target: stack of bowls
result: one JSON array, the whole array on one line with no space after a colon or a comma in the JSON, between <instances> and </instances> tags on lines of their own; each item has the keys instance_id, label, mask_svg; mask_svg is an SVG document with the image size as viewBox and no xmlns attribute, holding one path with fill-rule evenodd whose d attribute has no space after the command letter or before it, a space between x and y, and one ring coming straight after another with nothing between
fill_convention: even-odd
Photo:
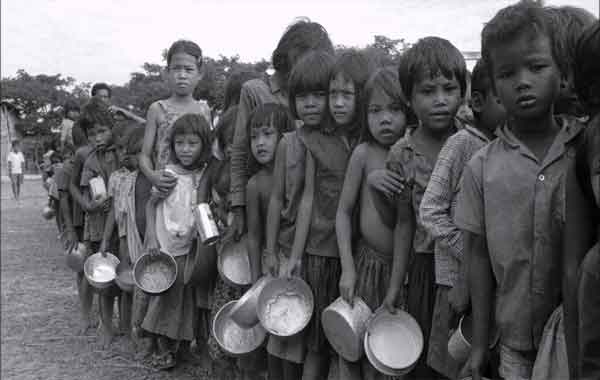
<instances>
[{"instance_id":1,"label":"stack of bowls","mask_svg":"<svg viewBox=\"0 0 600 380\"><path fill-rule=\"evenodd\" d=\"M359 360L363 355L363 340L368 320L372 317L372 312L368 305L359 297L355 297L352 306L342 298L340 297L322 311L321 319L324 332L328 340L337 353L342 357L348 361L354 362Z\"/></svg>"},{"instance_id":2,"label":"stack of bowls","mask_svg":"<svg viewBox=\"0 0 600 380\"><path fill-rule=\"evenodd\" d=\"M252 328L260 322L257 313L257 307L259 295L266 284L274 278L270 276L263 276L249 289L247 290L231 309L231 318L240 326L246 328Z\"/></svg>"},{"instance_id":3,"label":"stack of bowls","mask_svg":"<svg viewBox=\"0 0 600 380\"><path fill-rule=\"evenodd\" d=\"M389 376L402 376L410 372L415 365L422 352L424 342L422 332L416 320L406 312L398 309L394 315L383 309L373 315L367 325L367 330L363 339L365 353L370 363L380 372Z\"/></svg>"},{"instance_id":4,"label":"stack of bowls","mask_svg":"<svg viewBox=\"0 0 600 380\"><path fill-rule=\"evenodd\" d=\"M104 289L109 287L115 279L116 275L116 269L120 261L117 257L112 254L107 252L103 254L99 252L88 257L84 264L84 274L89 283L94 287L98 289Z\"/></svg>"},{"instance_id":5,"label":"stack of bowls","mask_svg":"<svg viewBox=\"0 0 600 380\"><path fill-rule=\"evenodd\" d=\"M178 268L175 259L167 253L161 252L156 255L145 254L139 257L134 264L133 273L133 280L137 287L150 294L159 294L168 290L174 283L177 277Z\"/></svg>"},{"instance_id":6,"label":"stack of bowls","mask_svg":"<svg viewBox=\"0 0 600 380\"><path fill-rule=\"evenodd\" d=\"M246 329L240 326L231 319L231 311L235 306L237 301L230 301L220 308L213 320L212 325L212 333L220 347L227 353L232 356L237 356L250 353L262 345L266 337L266 331L262 326L258 324L251 328Z\"/></svg>"}]
</instances>

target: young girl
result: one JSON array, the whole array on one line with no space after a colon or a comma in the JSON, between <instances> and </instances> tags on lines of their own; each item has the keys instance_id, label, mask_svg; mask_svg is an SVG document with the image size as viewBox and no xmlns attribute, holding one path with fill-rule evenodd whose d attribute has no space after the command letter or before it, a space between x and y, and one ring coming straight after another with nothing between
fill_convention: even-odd
<instances>
[{"instance_id":1,"label":"young girl","mask_svg":"<svg viewBox=\"0 0 600 380\"><path fill-rule=\"evenodd\" d=\"M292 71L289 86L290 107L295 118L302 119L304 126L280 141L276 158L273 190L270 201L268 215L266 261L270 272L275 274L280 257L286 267L284 275L302 275L313 291L315 303L313 316L305 332L308 350L303 371L303 379L317 379L326 375L329 362L329 348L320 323L321 311L338 297L337 286L341 270L334 227L337 204L350 151L350 147L342 136L343 132L335 128L335 124L330 121L327 103L333 57L325 52L310 52L300 59Z\"/></svg>"},{"instance_id":2,"label":"young girl","mask_svg":"<svg viewBox=\"0 0 600 380\"><path fill-rule=\"evenodd\" d=\"M169 195L165 197L163 192L154 188L146 208L147 224L145 243L150 254L157 254L159 250L174 257L178 268L176 281L164 294L150 297L147 311L141 327L156 336L157 351L153 358L153 366L164 369L176 366L175 357L181 341L191 342L195 337L195 324L197 320L195 297L193 285L184 283L184 275L186 263L186 257L197 244L193 244L197 236L194 221L193 208L198 202L197 191L207 163L211 153L210 128L207 122L202 116L195 114L186 114L175 121L169 137L171 154L174 162L166 165L164 169L170 171L176 180L176 184Z\"/></svg>"},{"instance_id":3,"label":"young girl","mask_svg":"<svg viewBox=\"0 0 600 380\"><path fill-rule=\"evenodd\" d=\"M381 69L374 73L365 86L364 97L365 132L363 136L364 140L353 152L349 162L336 216L336 230L342 268L342 274L339 285L341 296L352 305L355 296L360 297L374 311L382 306L393 310L400 292L402 280L396 267L399 261L394 256L394 231L383 222L376 210L366 183L366 177L372 170L384 168L386 156L390 148L405 132L408 109L407 101L400 86L396 73L390 69ZM356 364L340 359L340 378L369 379L382 378L366 359ZM352 217L356 207L359 207L359 225L357 229L353 228ZM352 237L354 229L359 232L361 238ZM352 242L358 242L355 248Z\"/></svg>"}]
</instances>

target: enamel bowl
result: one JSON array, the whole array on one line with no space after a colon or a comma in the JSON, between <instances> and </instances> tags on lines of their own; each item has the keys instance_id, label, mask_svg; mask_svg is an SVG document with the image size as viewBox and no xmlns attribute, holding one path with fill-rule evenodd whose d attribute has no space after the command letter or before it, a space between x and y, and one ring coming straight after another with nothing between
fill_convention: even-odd
<instances>
[{"instance_id":1,"label":"enamel bowl","mask_svg":"<svg viewBox=\"0 0 600 380\"><path fill-rule=\"evenodd\" d=\"M212 322L212 334L221 348L230 355L237 356L249 353L255 350L262 345L266 337L266 331L261 325L257 325L249 329L244 328L235 323L231 318L231 311L237 301L230 301L221 307L215 316Z\"/></svg>"},{"instance_id":2,"label":"enamel bowl","mask_svg":"<svg viewBox=\"0 0 600 380\"><path fill-rule=\"evenodd\" d=\"M261 292L264 287L269 281L273 280L273 277L269 276L263 276L254 283L242 296L231 309L231 318L239 325L246 328L252 328L260 322L258 317L257 310L258 299Z\"/></svg>"},{"instance_id":3,"label":"enamel bowl","mask_svg":"<svg viewBox=\"0 0 600 380\"><path fill-rule=\"evenodd\" d=\"M219 273L225 282L234 286L249 286L252 282L250 264L247 248L247 238L245 234L240 240L236 242L233 239L224 243L219 250L217 266Z\"/></svg>"},{"instance_id":4,"label":"enamel bowl","mask_svg":"<svg viewBox=\"0 0 600 380\"><path fill-rule=\"evenodd\" d=\"M89 283L94 287L98 289L104 289L110 286L116 278L116 269L120 261L116 256L110 253L106 252L106 256L99 252L88 257L84 264L84 274Z\"/></svg>"},{"instance_id":5,"label":"enamel bowl","mask_svg":"<svg viewBox=\"0 0 600 380\"><path fill-rule=\"evenodd\" d=\"M134 284L147 293L154 294L159 294L169 289L174 283L177 277L178 268L175 259L167 253L161 252L157 255L145 254L139 257L134 264L133 273Z\"/></svg>"}]
</instances>

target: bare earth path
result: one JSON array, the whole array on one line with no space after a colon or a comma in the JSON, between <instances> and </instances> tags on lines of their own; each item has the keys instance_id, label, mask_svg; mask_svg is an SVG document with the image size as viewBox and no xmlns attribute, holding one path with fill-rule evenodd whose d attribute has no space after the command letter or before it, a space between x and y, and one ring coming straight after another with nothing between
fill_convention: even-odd
<instances>
[{"instance_id":1,"label":"bare earth path","mask_svg":"<svg viewBox=\"0 0 600 380\"><path fill-rule=\"evenodd\" d=\"M75 283L75 274L66 267L54 220L46 221L41 216L41 210L46 201L46 194L39 181L27 180L20 206L12 200L9 183L2 183L1 202L1 366L0 377L4 380L146 380L162 379L196 380L211 378L201 367L185 364L170 372L156 372L136 361L128 340L122 336L118 337L109 350L101 350L95 329L83 336L77 335L79 313Z\"/></svg>"}]
</instances>

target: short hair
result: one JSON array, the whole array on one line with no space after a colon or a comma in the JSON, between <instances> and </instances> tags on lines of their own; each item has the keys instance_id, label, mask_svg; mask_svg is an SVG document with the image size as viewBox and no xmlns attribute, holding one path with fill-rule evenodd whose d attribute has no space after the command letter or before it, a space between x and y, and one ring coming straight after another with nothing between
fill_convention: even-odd
<instances>
[{"instance_id":1,"label":"short hair","mask_svg":"<svg viewBox=\"0 0 600 380\"><path fill-rule=\"evenodd\" d=\"M287 74L291 72L292 68L292 62L289 62L289 51L294 50L300 55L310 50L323 50L332 54L334 49L326 29L319 23L313 22L306 18L302 18L290 25L286 30L279 41L277 46L272 55L272 63L275 70L282 73Z\"/></svg>"},{"instance_id":2,"label":"short hair","mask_svg":"<svg viewBox=\"0 0 600 380\"><path fill-rule=\"evenodd\" d=\"M572 72L575 50L575 45L585 29L594 23L596 19L594 15L584 9L571 6L563 6L559 7L546 7L548 22L553 34L553 50L556 54L557 65L565 78Z\"/></svg>"},{"instance_id":3,"label":"short hair","mask_svg":"<svg viewBox=\"0 0 600 380\"><path fill-rule=\"evenodd\" d=\"M328 93L332 67L334 63L333 55L324 51L311 51L303 56L296 64L290 73L288 89L289 101L289 106L294 118L298 119L298 115L295 104L295 100L298 94L320 91ZM328 108L325 113L329 115Z\"/></svg>"},{"instance_id":4,"label":"short hair","mask_svg":"<svg viewBox=\"0 0 600 380\"><path fill-rule=\"evenodd\" d=\"M20 140L16 139L14 139L13 141L12 139L11 146L14 148L18 145L20 144Z\"/></svg>"},{"instance_id":5,"label":"short hair","mask_svg":"<svg viewBox=\"0 0 600 380\"><path fill-rule=\"evenodd\" d=\"M224 91L224 97L223 110L226 110L232 106L237 105L240 100L242 86L246 81L257 78L261 75L257 72L251 71L238 71L231 74L231 75L227 80Z\"/></svg>"},{"instance_id":6,"label":"short hair","mask_svg":"<svg viewBox=\"0 0 600 380\"><path fill-rule=\"evenodd\" d=\"M64 117L68 117L68 113L72 111L80 112L80 108L79 104L75 101L70 99L71 100L67 100L64 105Z\"/></svg>"},{"instance_id":7,"label":"short hair","mask_svg":"<svg viewBox=\"0 0 600 380\"><path fill-rule=\"evenodd\" d=\"M235 105L228 109L220 115L219 120L214 130L214 136L217 141L221 150L225 150L226 145L232 144L233 140L237 115L238 107L239 106Z\"/></svg>"},{"instance_id":8,"label":"short hair","mask_svg":"<svg viewBox=\"0 0 600 380\"><path fill-rule=\"evenodd\" d=\"M467 86L466 81L467 70L465 61L461 52L451 43L445 39L437 37L426 37L419 40L404 53L400 60L398 71L398 76L404 93L409 99L412 95L412 91L416 83L427 75L432 79L438 74L442 74L445 78L455 78L458 82L460 86L461 96L465 96Z\"/></svg>"},{"instance_id":9,"label":"short hair","mask_svg":"<svg viewBox=\"0 0 600 380\"><path fill-rule=\"evenodd\" d=\"M338 74L342 74L344 78L353 82L355 95L355 106L356 112L354 120L361 120L359 107L363 102L362 94L364 86L368 79L370 74L370 63L368 57L363 53L354 49L348 49L339 54L336 59L331 71L330 81L334 79Z\"/></svg>"},{"instance_id":10,"label":"short hair","mask_svg":"<svg viewBox=\"0 0 600 380\"><path fill-rule=\"evenodd\" d=\"M574 82L576 91L579 97L586 107L592 108L596 108L600 107L600 65L598 64L600 61L600 22L596 21L593 25L586 29L578 41L576 45L574 57Z\"/></svg>"},{"instance_id":11,"label":"short hair","mask_svg":"<svg viewBox=\"0 0 600 380\"><path fill-rule=\"evenodd\" d=\"M493 66L494 62L491 58L491 50L498 46L506 44L514 40L525 33L533 33L537 35L545 35L550 41L553 58L558 65L559 62L558 55L555 49L553 28L549 27L548 14L540 4L533 0L521 0L520 2L506 7L497 12L496 14L484 27L481 34L482 45L481 49L483 59L487 62L492 80L492 85L494 85L493 74Z\"/></svg>"},{"instance_id":12,"label":"short hair","mask_svg":"<svg viewBox=\"0 0 600 380\"><path fill-rule=\"evenodd\" d=\"M126 146L128 154L138 154L142 150L144 134L145 134L145 128L141 127L134 127L129 130L126 134L127 138Z\"/></svg>"},{"instance_id":13,"label":"short hair","mask_svg":"<svg viewBox=\"0 0 600 380\"><path fill-rule=\"evenodd\" d=\"M399 102L402 107L402 112L405 113L407 124L409 120L410 109L407 98L404 93L396 70L390 67L387 67L376 70L369 78L364 87L364 100L362 104L363 129L362 133L361 140L366 141L376 141L370 132L368 120L368 108L374 92L378 89L380 89L387 95L395 101Z\"/></svg>"},{"instance_id":14,"label":"short hair","mask_svg":"<svg viewBox=\"0 0 600 380\"><path fill-rule=\"evenodd\" d=\"M94 97L97 93L98 91L103 90L107 90L109 98L110 97L112 96L112 91L110 87L108 84L101 82L97 83L95 83L92 87L91 92L91 96Z\"/></svg>"},{"instance_id":15,"label":"short hair","mask_svg":"<svg viewBox=\"0 0 600 380\"><path fill-rule=\"evenodd\" d=\"M114 126L114 122L112 116L104 103L96 98L92 98L88 103L84 105L82 112L80 117L79 124L86 132L86 133L96 125L102 125L107 126L112 129Z\"/></svg>"},{"instance_id":16,"label":"short hair","mask_svg":"<svg viewBox=\"0 0 600 380\"><path fill-rule=\"evenodd\" d=\"M167 66L169 66L171 62L172 58L175 54L182 53L188 54L194 57L196 61L198 69L202 68L203 60L202 50L194 41L185 40L181 39L174 42L170 47L167 52Z\"/></svg>"},{"instance_id":17,"label":"short hair","mask_svg":"<svg viewBox=\"0 0 600 380\"><path fill-rule=\"evenodd\" d=\"M195 134L200 137L202 144L202 152L199 159L203 162L208 162L211 155L211 149L212 139L210 127L204 116L197 114L188 113L181 116L173 123L172 129L170 137L172 158L176 161L175 148L175 140L176 136L184 134Z\"/></svg>"},{"instance_id":18,"label":"short hair","mask_svg":"<svg viewBox=\"0 0 600 380\"><path fill-rule=\"evenodd\" d=\"M489 69L483 57L476 62L471 77L471 93L476 91L481 93L487 96L488 92L493 89Z\"/></svg>"}]
</instances>

